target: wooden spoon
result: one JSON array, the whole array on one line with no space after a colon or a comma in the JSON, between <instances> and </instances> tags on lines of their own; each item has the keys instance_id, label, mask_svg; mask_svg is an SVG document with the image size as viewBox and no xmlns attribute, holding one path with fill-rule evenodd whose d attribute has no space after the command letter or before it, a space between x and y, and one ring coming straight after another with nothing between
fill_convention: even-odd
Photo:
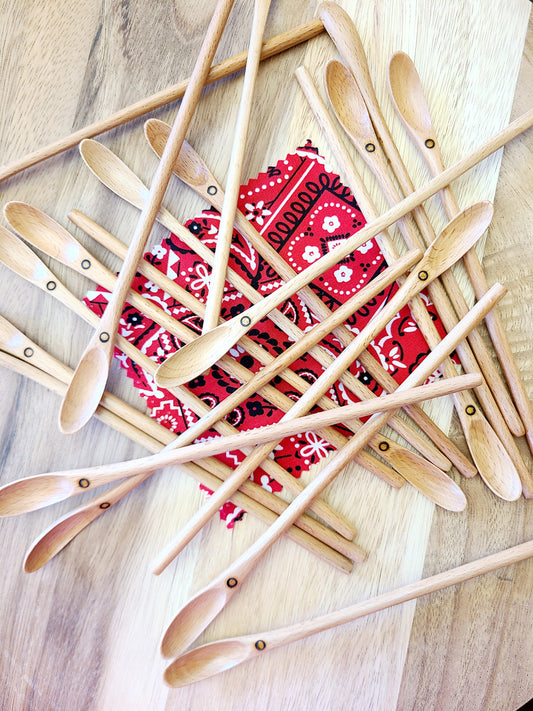
<instances>
[{"instance_id":1,"label":"wooden spoon","mask_svg":"<svg viewBox=\"0 0 533 711\"><path fill-rule=\"evenodd\" d=\"M218 325L229 257L238 198L240 189L242 169L243 165L254 91L260 59L264 31L271 0L254 0L254 13L250 43L239 110L236 122L233 144L226 183L226 191L217 238L214 261L210 281L202 332L207 332Z\"/></svg>"},{"instance_id":2,"label":"wooden spoon","mask_svg":"<svg viewBox=\"0 0 533 711\"><path fill-rule=\"evenodd\" d=\"M397 111L414 143L433 177L444 171L442 156L432 123L430 113L421 82L413 62L407 54L398 51L390 60L388 71L388 83L391 96ZM504 328L498 313L495 309L487 315L486 324L515 403L526 430L526 438L533 453L533 408L527 393ZM488 284L480 261L476 251L472 250L464 255L464 263L472 284L477 299L488 290ZM459 208L451 187L447 185L440 194L448 219L458 213Z\"/></svg>"},{"instance_id":3,"label":"wooden spoon","mask_svg":"<svg viewBox=\"0 0 533 711\"><path fill-rule=\"evenodd\" d=\"M50 505L93 488L112 483L124 478L141 476L167 466L196 461L219 454L260 444L349 420L396 409L407 404L450 394L471 387L481 381L478 374L458 376L403 392L384 395L374 400L341 407L330 411L309 415L292 422L277 423L234 435L220 437L209 441L160 452L152 456L130 461L73 470L36 475L19 479L0 487L0 516L15 516ZM444 502L449 510L463 510L466 505L464 494L454 485L446 488L447 500L437 494L441 506ZM438 483L433 483L436 491Z\"/></svg>"},{"instance_id":4,"label":"wooden spoon","mask_svg":"<svg viewBox=\"0 0 533 711\"><path fill-rule=\"evenodd\" d=\"M234 0L219 0L207 31L190 80L179 110L164 154L152 181L151 187L129 247L128 254L118 278L116 286L104 313L79 362L61 405L59 416L59 425L62 432L71 434L83 427L93 414L104 392L113 352L116 332L125 300L145 245L154 223L172 172L172 166L179 151L200 96Z\"/></svg>"},{"instance_id":5,"label":"wooden spoon","mask_svg":"<svg viewBox=\"0 0 533 711\"><path fill-rule=\"evenodd\" d=\"M339 354L333 364L327 368L282 418L282 423L305 415L328 390L338 378L339 374L352 364L358 355L395 315L401 308L444 270L450 267L483 233L492 217L492 206L488 203L478 203L462 213L462 219L456 218L446 226L396 293L366 325L348 347ZM160 573L169 563L201 529L217 509L220 501L250 475L274 449L277 443L259 446L236 469L232 478L224 483L184 527L176 539L167 548L156 561L155 572ZM499 496L510 499L517 499L521 492L519 477L517 485L509 486L507 475L498 477L503 480L499 486ZM433 500L444 493L451 480L441 478L438 485L436 479L424 493ZM402 470L403 476L415 486L419 487L424 484L416 470ZM351 442L365 430L364 425L340 451L338 456L348 448Z\"/></svg>"},{"instance_id":6,"label":"wooden spoon","mask_svg":"<svg viewBox=\"0 0 533 711\"><path fill-rule=\"evenodd\" d=\"M351 459L355 451L364 445L365 441L388 415L374 415L350 441L348 445L334 455L322 470L269 529L238 559L195 596L183 607L170 624L163 638L161 648L163 656L170 657L182 653L199 635L220 612L239 589L246 575L250 573L262 557L277 540L292 521L335 477ZM439 345L407 379L399 386L398 390L404 390L423 382L466 334L484 315L506 291L498 284L481 300L477 303L465 318L443 339Z\"/></svg>"},{"instance_id":7,"label":"wooden spoon","mask_svg":"<svg viewBox=\"0 0 533 711\"><path fill-rule=\"evenodd\" d=\"M220 211L223 203L223 189L200 156L188 143L184 142L182 149L174 167L175 174L198 194ZM404 410L433 443L464 476L473 476L478 472L471 462L418 406L410 406ZM237 211L235 225L237 229L275 270L285 280L292 278L295 272L256 230L241 211ZM423 438L402 418L393 418L388 424L430 461L444 470L448 470L448 464L443 461L442 455L432 446L428 449L427 440ZM398 387L393 378L367 350L359 355L359 361L385 390L392 392ZM145 124L145 136L157 155L162 154L170 129L169 125L156 119L150 119ZM299 296L322 321L332 313L311 288L306 287L299 292ZM340 378L345 386L361 400L376 396L357 379L351 377L349 371ZM345 346L353 340L353 333L342 325L333 332ZM329 356L322 348L315 348L309 353L326 367L332 362ZM73 211L71 218L83 229L85 220L80 220L80 214Z\"/></svg>"},{"instance_id":8,"label":"wooden spoon","mask_svg":"<svg viewBox=\"0 0 533 711\"><path fill-rule=\"evenodd\" d=\"M266 652L297 641L390 607L444 589L506 566L528 559L533 555L533 540L523 543L380 595L373 598L315 618L275 630L214 641L193 649L174 660L164 672L164 679L170 687L180 687L200 681L232 668L243 662L260 657Z\"/></svg>"},{"instance_id":9,"label":"wooden spoon","mask_svg":"<svg viewBox=\"0 0 533 711\"><path fill-rule=\"evenodd\" d=\"M523 483L530 479L529 472L503 418L499 408L485 383L475 391L488 418L490 423L470 393L465 392L454 395L454 403L470 453L485 483L498 495L502 492L502 474L508 471L509 483L505 488L510 491L519 476ZM325 77L328 95L341 124L367 165L371 168L392 205L401 199L389 174L384 154L381 150L366 107L353 77L343 64L331 60L326 67ZM422 301L416 297L411 303L413 314L428 344L434 348L441 338ZM465 342L457 347L457 352L467 372L479 372L478 362ZM390 238L381 238L381 246L388 262L397 257L397 252ZM403 224L407 244L411 247L419 242L418 237L412 234L413 225ZM446 378L456 374L456 368L450 360L446 358L441 367ZM448 331L456 321L455 314L452 319L444 320ZM464 301L458 313L462 317L468 310ZM469 340L476 332L477 338L474 342L479 346L480 336L474 329L469 335ZM488 362L493 366L490 354L484 350L484 343L482 348ZM370 204L371 216L377 214L374 206ZM429 290L430 296L434 296L430 285ZM442 305L442 298L436 301Z\"/></svg>"}]
</instances>

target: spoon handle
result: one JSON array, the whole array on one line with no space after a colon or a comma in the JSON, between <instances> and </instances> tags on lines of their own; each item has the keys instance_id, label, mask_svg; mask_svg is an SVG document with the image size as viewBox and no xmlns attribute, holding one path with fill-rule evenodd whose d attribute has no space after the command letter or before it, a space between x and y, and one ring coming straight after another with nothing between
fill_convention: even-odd
<instances>
[{"instance_id":1,"label":"spoon handle","mask_svg":"<svg viewBox=\"0 0 533 711\"><path fill-rule=\"evenodd\" d=\"M158 108L182 98L191 80L188 78L157 93L145 98L87 126L63 138L0 167L0 182L28 168L78 145L82 140L94 137L144 115ZM320 35L325 30L320 19L313 19L308 22L290 29L265 41L262 49L261 60L272 57ZM213 66L206 79L205 84L211 84L243 69L247 60L247 52L244 51Z\"/></svg>"},{"instance_id":2,"label":"spoon handle","mask_svg":"<svg viewBox=\"0 0 533 711\"><path fill-rule=\"evenodd\" d=\"M239 192L254 91L259 66L263 36L271 0L255 0L252 30L241 98L236 124L226 184L226 192L220 219L220 225L217 237L215 255L211 275L203 325L203 332L209 331L218 325L232 237Z\"/></svg>"},{"instance_id":3,"label":"spoon handle","mask_svg":"<svg viewBox=\"0 0 533 711\"><path fill-rule=\"evenodd\" d=\"M268 530L241 556L207 586L193 597L178 613L167 629L162 641L161 650L164 657L176 656L186 649L220 612L239 589L246 576L252 571L262 557L278 539L285 529L334 478L353 456L380 427L387 414L379 414L372 417L350 440L349 444L333 456L322 470ZM485 314L506 291L500 285L495 285L441 342L437 347L408 377L398 389L404 390L423 382L466 334Z\"/></svg>"},{"instance_id":4,"label":"spoon handle","mask_svg":"<svg viewBox=\"0 0 533 711\"><path fill-rule=\"evenodd\" d=\"M420 79L414 65L405 53L398 53L391 58L388 75L389 92L397 112L433 177L443 172L445 168L440 149L432 124L429 110ZM498 312L494 310L487 315L486 324L493 344L520 416L526 429L526 440L533 453L533 407L528 396L505 330ZM415 83L418 101L422 103L424 115L428 121L427 131L424 133L410 122L406 113L402 111L391 80L391 69L400 58L403 63L408 63L410 81ZM476 298L480 298L488 289L488 283L476 250L472 250L464 256L465 266L473 287ZM450 219L460 210L451 186L446 186L440 193L441 200L447 215Z\"/></svg>"}]
</instances>

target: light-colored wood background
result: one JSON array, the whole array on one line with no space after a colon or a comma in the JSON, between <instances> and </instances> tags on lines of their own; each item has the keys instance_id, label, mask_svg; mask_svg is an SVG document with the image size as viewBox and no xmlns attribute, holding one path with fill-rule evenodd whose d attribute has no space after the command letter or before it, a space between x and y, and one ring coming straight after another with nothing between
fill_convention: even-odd
<instances>
[{"instance_id":1,"label":"light-colored wood background","mask_svg":"<svg viewBox=\"0 0 533 711\"><path fill-rule=\"evenodd\" d=\"M151 576L149 562L203 500L196 485L176 470L160 472L92 525L41 571L28 576L20 569L26 549L43 529L73 506L72 502L0 523L0 706L3 711L207 709L432 709L513 710L533 696L531 610L533 563L525 563L297 644L184 690L168 690L160 679L164 665L158 651L161 634L181 605L258 537L264 527L249 517L231 532L215 520L160 578ZM189 75L215 2L25 2L2 0L0 7L0 163L20 156ZM342 606L532 537L529 502L502 503L494 498L478 479L462 483L470 504L462 515L437 510L408 486L397 493L352 467L328 492L329 500L359 527L357 542L370 552L368 561L346 577L285 540L275 546L241 592L204 635L205 640L279 626ZM533 34L528 0L462 1L408 0L376 3L371 0L343 0L362 36L383 108L417 185L427 178L392 111L384 81L387 58L399 48L413 56L425 85L447 163L455 161L531 105ZM533 396L533 365L530 355L533 290L531 133L506 148L499 176L501 152L457 183L459 203L495 198L496 215L486 243L485 262L490 282L501 279L510 290L500 309L529 392ZM68 439L57 432L58 397L6 371L0 371L1 484L27 474L138 457L144 450L95 421ZM310 136L327 156L327 148L291 74L304 61L319 82L325 60L338 55L325 35L261 66L243 180L256 174ZM76 206L126 240L138 214L105 191L88 172L74 149L0 185L1 204L11 199L28 200L68 227L67 212ZM1 313L57 357L74 366L91 335L88 326L0 266ZM188 136L221 180L225 177L242 74L206 89ZM157 165L136 121L101 138L148 182ZM269 37L312 18L317 5L299 0L274 0L266 29ZM246 48L253 3L237 0L217 56L220 60ZM190 191L173 181L166 200L181 220L204 207ZM109 388L141 407L123 373L114 366ZM90 286L61 266L51 265L56 274L80 296ZM110 266L117 264L75 229L70 229ZM443 216L436 200L429 207L437 228ZM177 105L156 113L172 121ZM161 239L165 230L156 226L151 240ZM450 413L446 407L435 414L444 422ZM452 434L462 443L454 420Z\"/></svg>"}]
</instances>

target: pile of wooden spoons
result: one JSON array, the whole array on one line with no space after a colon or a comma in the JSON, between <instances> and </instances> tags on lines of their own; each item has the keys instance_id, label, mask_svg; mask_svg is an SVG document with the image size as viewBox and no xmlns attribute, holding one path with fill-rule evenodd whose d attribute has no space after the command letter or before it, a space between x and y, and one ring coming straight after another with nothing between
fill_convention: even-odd
<instances>
[{"instance_id":1,"label":"pile of wooden spoons","mask_svg":"<svg viewBox=\"0 0 533 711\"><path fill-rule=\"evenodd\" d=\"M84 215L74 211L70 218L124 262L117 278L50 216L23 202L9 202L3 209L8 224L27 242L106 288L112 294L102 319L92 315L15 234L0 227L0 259L9 267L92 323L95 331L74 373L0 318L0 363L38 380L62 395L58 426L65 433L77 432L95 413L154 453L139 460L24 477L0 488L0 515L12 516L46 506L111 482L115 486L56 522L35 541L25 559L25 571L37 571L81 530L159 468L176 463L215 492L154 561L154 572L161 573L229 498L270 524L265 533L242 555L199 592L173 618L162 641L163 656L176 659L168 668L164 679L174 687L205 678L269 649L525 558L533 554L532 542L295 628L225 640L185 652L239 590L242 583L281 536L286 534L345 573L368 555L355 543L355 528L319 496L353 459L396 488L408 482L433 502L454 513L468 505L463 491L448 473L453 464L466 477L478 472L493 494L507 501L533 497L533 479L513 438L524 436L533 452L533 412L495 306L505 291L498 283L490 289L474 247L492 222L493 206L483 201L460 211L449 184L533 124L533 109L452 167L444 169L428 107L413 63L403 52L393 56L389 69L389 88L400 117L433 177L416 191L382 116L360 39L350 18L336 3L323 2L310 34L298 32L293 44L326 28L345 64L333 59L323 70L330 112L305 68L298 69L297 80L323 130L326 141L369 222L302 272L295 273L236 209L256 76L264 49L262 39L271 0L256 0L250 45L245 66L244 85L225 191L184 137L204 85L213 78L211 64L233 2L219 0L173 127L152 120L145 125L146 138L161 160L150 189L113 153L88 137L98 132L87 130L79 147L83 159L94 175L112 191L141 210L139 221L128 248ZM201 337L130 291L148 237L157 219L211 266L211 285L205 305L148 264L148 277L204 320ZM198 414L197 422L176 438L105 390L114 345ZM399 387L372 362L366 347L407 303L432 351ZM309 284L360 246L375 237L389 265L373 282L331 313ZM221 226L214 255L161 205L173 172L221 211ZM306 487L270 458L279 440L306 429L318 430L337 450ZM158 367L116 331L126 300L186 344ZM283 285L264 298L227 266L234 226L283 279ZM239 434L223 417L256 391L285 412L278 424ZM472 460L466 458L417 406L422 400L451 394ZM212 410L183 386L216 364L243 384ZM349 155L332 114L374 175L391 207L379 216ZM295 342L276 358L267 353L247 335L254 325L268 316ZM349 316L395 280L399 286L395 294L356 336L344 325ZM297 292L321 321L303 334L277 308ZM252 306L229 321L220 320L220 311L225 279L251 300ZM378 371L386 393L377 399L348 373L356 359ZM261 466L293 494L290 504L252 484L248 477ZM449 222L437 236L422 205L440 190ZM304 353L311 353L325 369L311 386L289 368ZM462 259L478 302L470 309L450 267ZM339 378L361 403L337 408L328 397L328 390ZM253 374L227 354L236 343L259 360L263 368ZM419 294L427 289L448 334L441 340ZM475 328L485 318L505 380L494 365L491 353ZM213 456L238 448L247 454L233 472ZM335 360L319 347L322 340L334 331L344 348ZM277 376L286 379L300 395L295 404L271 385ZM389 423L416 451L388 440L380 432ZM386 230L398 222L406 248L401 254ZM396 412L401 408L430 437L425 441ZM212 427L221 435L207 445L194 442ZM422 385L439 366L445 378L437 384ZM455 350L466 374L460 377L449 355ZM339 423L351 433L348 437L332 427ZM379 460L367 453L366 446L381 454Z\"/></svg>"}]
</instances>

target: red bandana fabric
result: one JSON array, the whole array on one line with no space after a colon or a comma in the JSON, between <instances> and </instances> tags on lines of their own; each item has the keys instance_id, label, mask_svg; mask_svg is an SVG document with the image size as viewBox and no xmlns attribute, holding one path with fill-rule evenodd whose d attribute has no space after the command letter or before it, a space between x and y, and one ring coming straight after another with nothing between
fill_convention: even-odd
<instances>
[{"instance_id":1,"label":"red bandana fabric","mask_svg":"<svg viewBox=\"0 0 533 711\"><path fill-rule=\"evenodd\" d=\"M354 197L309 142L242 187L238 207L264 237L296 272L303 270L363 226L366 222ZM315 280L311 286L331 310L351 297L387 266L375 240L370 240ZM400 384L430 351L406 306L376 338L368 349ZM205 304L211 271L206 263L171 233L168 238L145 255L145 259ZM115 355L145 402L153 418L178 435L199 418L171 393L156 386L153 378L117 350ZM181 342L127 303L120 322L120 334L159 364L181 346ZM239 232L234 232L229 265L264 297L284 282ZM296 478L332 450L328 442L311 431L284 440L274 449L273 458ZM255 428L278 421L284 413L260 396L255 394L229 413L225 419L239 430ZM215 365L207 372L188 383L187 388L212 408L241 384ZM200 334L203 322L151 281L137 274L133 289ZM283 352L292 341L267 318L249 331L248 335L274 356ZM186 227L210 249L215 250L220 214L211 208L186 223ZM345 324L356 335L398 289L393 284L353 315ZM278 308L305 332L318 321L296 294ZM226 281L221 314L224 319L232 318L247 308L251 303ZM291 368L311 384L325 370L310 355L304 355ZM338 381L329 391L330 398L339 405L354 403L358 400ZM349 370L376 394L380 394L381 387L356 361ZM253 372L261 365L238 345L228 354ZM101 315L107 304L107 292L101 291L88 293L86 300L91 309ZM230 528L244 514L241 509L228 502L219 513ZM280 491L280 485L259 468L250 478L270 491ZM285 381L275 378L275 387L295 401L300 396ZM231 452L218 457L233 468L245 457L239 452ZM320 344L335 356L342 346L332 335ZM441 334L444 330L429 299L421 294ZM209 431L197 442L219 436L215 431Z\"/></svg>"}]
</instances>

